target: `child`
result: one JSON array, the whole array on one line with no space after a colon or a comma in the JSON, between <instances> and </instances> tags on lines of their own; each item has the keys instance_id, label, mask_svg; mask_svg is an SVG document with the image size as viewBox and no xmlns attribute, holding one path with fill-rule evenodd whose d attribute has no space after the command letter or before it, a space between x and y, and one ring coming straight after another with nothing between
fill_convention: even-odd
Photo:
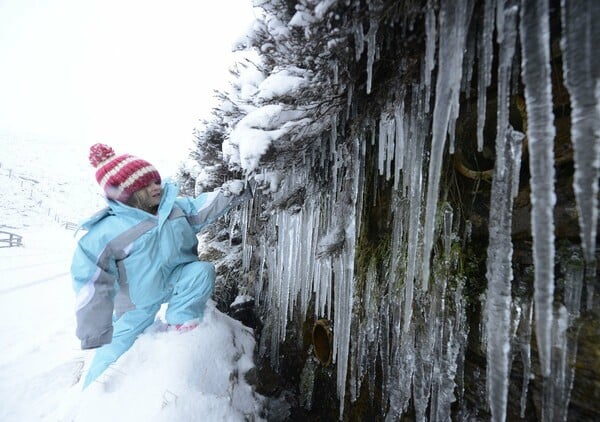
<instances>
[{"instance_id":1,"label":"child","mask_svg":"<svg viewBox=\"0 0 600 422\"><path fill-rule=\"evenodd\" d=\"M81 225L88 232L79 240L72 262L71 272L76 293L77 335L81 341L82 349L98 348L84 382L85 388L131 347L138 335L153 323L161 304L168 303L166 319L169 326L184 332L196 327L202 317L205 305L212 293L215 280L215 270L213 264L198 260L196 233L235 206L253 196L248 188L240 195L232 195L226 188L203 194L194 199L177 197L178 187L170 183L161 184L160 174L150 163L127 154L117 156L109 146L95 143L90 150L90 162L96 169L96 179L106 194L108 205Z\"/></svg>"}]
</instances>

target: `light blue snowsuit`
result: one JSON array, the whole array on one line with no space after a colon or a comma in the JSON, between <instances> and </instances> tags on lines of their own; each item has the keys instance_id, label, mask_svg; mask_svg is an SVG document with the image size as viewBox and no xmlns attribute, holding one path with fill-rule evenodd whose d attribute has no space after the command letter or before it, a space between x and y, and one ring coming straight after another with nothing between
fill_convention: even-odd
<instances>
[{"instance_id":1,"label":"light blue snowsuit","mask_svg":"<svg viewBox=\"0 0 600 422\"><path fill-rule=\"evenodd\" d=\"M212 263L198 261L196 233L236 205L252 196L248 188L241 196L227 195L221 190L203 194L194 199L176 197L178 190L176 185L165 183L157 216L109 199L108 207L93 216L81 225L88 231L79 241L75 251L71 269L74 287L77 294L77 333L83 349L98 348L83 386L88 385L130 348L139 334L152 324L162 303L168 303L166 317L168 324L181 324L193 319L202 317L205 305L212 293L216 272Z\"/></svg>"}]
</instances>

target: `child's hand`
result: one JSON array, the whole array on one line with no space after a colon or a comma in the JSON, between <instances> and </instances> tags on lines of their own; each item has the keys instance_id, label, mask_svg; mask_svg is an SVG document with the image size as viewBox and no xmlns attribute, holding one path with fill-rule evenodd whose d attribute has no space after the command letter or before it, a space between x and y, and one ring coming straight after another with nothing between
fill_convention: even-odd
<instances>
[{"instance_id":1,"label":"child's hand","mask_svg":"<svg viewBox=\"0 0 600 422\"><path fill-rule=\"evenodd\" d=\"M237 196L241 194L244 190L244 185L245 187L244 181L240 180L230 180L232 181L225 182L222 186L221 188L225 196L235 195Z\"/></svg>"}]
</instances>

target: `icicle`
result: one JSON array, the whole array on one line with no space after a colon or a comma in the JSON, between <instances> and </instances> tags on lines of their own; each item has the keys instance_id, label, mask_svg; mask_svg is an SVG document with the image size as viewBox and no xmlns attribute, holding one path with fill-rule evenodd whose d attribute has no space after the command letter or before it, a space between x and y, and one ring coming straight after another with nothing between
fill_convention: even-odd
<instances>
[{"instance_id":1,"label":"icicle","mask_svg":"<svg viewBox=\"0 0 600 422\"><path fill-rule=\"evenodd\" d=\"M525 414L527 401L528 389L531 373L531 326L533 311L532 303L528 302L523 305L523 316L520 322L518 340L518 344L520 349L522 362L523 362L523 377L520 401L520 417L525 419Z\"/></svg>"},{"instance_id":2,"label":"icicle","mask_svg":"<svg viewBox=\"0 0 600 422\"><path fill-rule=\"evenodd\" d=\"M379 337L377 341L379 350L379 359L381 363L382 374L380 387L382 392L382 403L388 403L388 394L387 385L389 384L390 376L390 366L391 362L390 358L391 354L391 344L390 333L388 328L392 326L391 324L390 295L390 293L383 295L377 307L375 315L379 315L378 323L378 329ZM373 359L376 363L377 358Z\"/></svg>"},{"instance_id":3,"label":"icicle","mask_svg":"<svg viewBox=\"0 0 600 422\"><path fill-rule=\"evenodd\" d=\"M575 362L577 354L577 328L573 329L568 333L570 327L573 327L574 322L579 316L584 275L584 263L578 251L569 250L565 261L561 262L561 268L564 274L564 305L560 306L553 318L552 337L551 378L545 380L542 405L542 418L548 420L567 421L571 391L573 387Z\"/></svg>"},{"instance_id":4,"label":"icicle","mask_svg":"<svg viewBox=\"0 0 600 422\"><path fill-rule=\"evenodd\" d=\"M488 401L494 421L504 421L506 413L506 404L508 389L508 371L509 365L511 305L512 255L511 230L512 199L511 190L512 183L509 172L511 163L506 141L497 140L497 155L504 154L509 168L501 172L495 167L493 180L489 224L490 231L487 255L487 276L488 283L486 303L486 331L495 333L487 338L487 351L488 373L487 377L488 391Z\"/></svg>"},{"instance_id":5,"label":"icicle","mask_svg":"<svg viewBox=\"0 0 600 422\"><path fill-rule=\"evenodd\" d=\"M448 131L449 137L448 135L449 153L454 155L455 149L455 122L458 117L459 113L459 104L455 102L452 107L450 114L449 124Z\"/></svg>"},{"instance_id":6,"label":"icicle","mask_svg":"<svg viewBox=\"0 0 600 422\"><path fill-rule=\"evenodd\" d=\"M333 257L332 271L335 280L333 297L335 313L335 322L333 344L333 359L336 364L337 374L337 391L340 402L340 420L343 416L347 376L349 371L350 341L352 329L354 294L354 269L357 215L357 203L363 203L359 195L363 191L356 186L357 181L361 180L361 169L358 161L349 160L347 171L353 176L344 178L344 185L340 193L334 192L333 197L337 199L337 208L344 221L346 243L344 247L338 256ZM356 153L351 157L357 158ZM353 145L357 149L358 145Z\"/></svg>"},{"instance_id":7,"label":"icicle","mask_svg":"<svg viewBox=\"0 0 600 422\"><path fill-rule=\"evenodd\" d=\"M520 33L523 59L522 71L527 109L527 129L531 182L531 220L533 241L536 337L543 377L548 377L550 373L552 318L552 305L554 298L554 225L553 212L556 201L554 190L554 139L552 86L550 61L549 17L548 0L523 1L520 22Z\"/></svg>"},{"instance_id":8,"label":"icicle","mask_svg":"<svg viewBox=\"0 0 600 422\"><path fill-rule=\"evenodd\" d=\"M567 381L566 383L568 362L567 361L568 349L567 341L568 313L565 307L561 305L554 320L552 331L552 378L545 380L544 387L542 407L542 420L561 421L566 421L566 414L567 406L564 405L565 401L568 403L568 395L571 390L567 391Z\"/></svg>"},{"instance_id":9,"label":"icicle","mask_svg":"<svg viewBox=\"0 0 600 422\"><path fill-rule=\"evenodd\" d=\"M493 59L492 36L494 29L494 13L496 5L496 0L485 0L484 9L483 24L481 30L478 60L478 90L477 113L477 148L480 153L483 149L484 143L483 132L485 123L487 98L486 91L491 82L491 67Z\"/></svg>"},{"instance_id":10,"label":"icicle","mask_svg":"<svg viewBox=\"0 0 600 422\"><path fill-rule=\"evenodd\" d=\"M520 178L518 177L520 172L522 159L523 141L526 135L521 132L515 130L511 127L510 129L512 133L511 138L514 141L511 145L512 150L512 154L514 158L514 165L516 177L513 178L513 184L511 190L512 197L515 198L518 196L519 190Z\"/></svg>"},{"instance_id":11,"label":"icicle","mask_svg":"<svg viewBox=\"0 0 600 422\"><path fill-rule=\"evenodd\" d=\"M507 137L508 123L510 79L516 39L516 19L518 11L518 6L512 5L505 10L506 15L505 30L506 32L503 37L504 42L500 45L500 55L498 69L498 94L496 143L499 139L502 143ZM502 173L506 167L504 155L498 156L497 154L495 167Z\"/></svg>"},{"instance_id":12,"label":"icicle","mask_svg":"<svg viewBox=\"0 0 600 422\"><path fill-rule=\"evenodd\" d=\"M352 107L353 93L354 87L353 83L348 85L347 93L346 114L346 120L349 120Z\"/></svg>"},{"instance_id":13,"label":"icicle","mask_svg":"<svg viewBox=\"0 0 600 422\"><path fill-rule=\"evenodd\" d=\"M450 420L452 402L457 401L454 392L457 386L455 381L458 369L458 355L463 348L466 341L466 319L462 293L462 283L459 279L454 299L455 313L446 313L442 315L444 321L441 336L440 343L438 346L440 355L436 360L438 369L438 373L434 378L434 382L431 406L430 421L446 421Z\"/></svg>"},{"instance_id":14,"label":"icicle","mask_svg":"<svg viewBox=\"0 0 600 422\"><path fill-rule=\"evenodd\" d=\"M370 131L371 145L373 146L375 145L376 133L376 127L375 122L370 119L368 119L367 123L367 127L368 127L372 130Z\"/></svg>"},{"instance_id":15,"label":"icicle","mask_svg":"<svg viewBox=\"0 0 600 422\"><path fill-rule=\"evenodd\" d=\"M365 303L365 314L366 318L365 331L365 336L366 340L364 357L366 358L366 368L369 379L369 394L372 403L373 401L376 387L375 384L377 353L377 346L376 341L379 336L379 326L377 322L379 315L379 309L377 299L380 295L378 287L376 263L372 260L369 265L366 288L370 290L368 295L369 299L369 303Z\"/></svg>"},{"instance_id":16,"label":"icicle","mask_svg":"<svg viewBox=\"0 0 600 422\"><path fill-rule=\"evenodd\" d=\"M461 92L465 92L465 98L470 100L471 90L471 86L473 74L473 70L475 61L475 57L477 56L476 36L467 36L467 42L466 47L465 56L463 60L463 77L461 83Z\"/></svg>"},{"instance_id":17,"label":"icicle","mask_svg":"<svg viewBox=\"0 0 600 422\"><path fill-rule=\"evenodd\" d=\"M376 38L379 25L380 14L383 7L383 3L382 0L376 0L368 2L369 12L369 29L366 36L367 48L367 72L366 93L370 95L371 91L372 77L373 65L377 57L377 45Z\"/></svg>"},{"instance_id":18,"label":"icicle","mask_svg":"<svg viewBox=\"0 0 600 422\"><path fill-rule=\"evenodd\" d=\"M338 86L339 82L339 68L337 60L332 60L331 64L333 73L333 84L336 86Z\"/></svg>"},{"instance_id":19,"label":"icicle","mask_svg":"<svg viewBox=\"0 0 600 422\"><path fill-rule=\"evenodd\" d=\"M429 170L424 233L424 245L422 279L422 289L427 292L430 272L430 257L433 241L439 191L439 183L446 137L450 121L450 114L453 106L458 103L462 70L462 62L467 28L466 24L472 11L472 4L467 0L457 0L450 2L441 2L439 16L440 23L439 48L439 71L437 77L435 103L433 116L432 141Z\"/></svg>"},{"instance_id":20,"label":"icicle","mask_svg":"<svg viewBox=\"0 0 600 422\"><path fill-rule=\"evenodd\" d=\"M395 149L395 135L396 131L395 124L395 119L391 116L387 115L386 128L387 147L386 156L387 160L386 165L386 180L390 180L392 173L391 167Z\"/></svg>"},{"instance_id":21,"label":"icicle","mask_svg":"<svg viewBox=\"0 0 600 422\"><path fill-rule=\"evenodd\" d=\"M303 280L301 294L301 315L306 318L307 315L311 293L315 291L314 286L315 261L314 258L316 254L316 246L318 242L318 231L315 226L319 220L319 207L315 205L315 200L309 200L307 205L305 206L306 210L303 216L302 230L306 235L303 242L307 242L302 246L300 263L296 266L297 276ZM305 272L305 274L300 273Z\"/></svg>"},{"instance_id":22,"label":"icicle","mask_svg":"<svg viewBox=\"0 0 600 422\"><path fill-rule=\"evenodd\" d=\"M431 389L431 379L433 375L433 361L432 356L434 345L434 334L428 331L421 333L416 337L416 344L415 369L413 383L413 397L415 409L416 421L426 421L425 417L429 401ZM429 324L425 329L430 329L433 324Z\"/></svg>"},{"instance_id":23,"label":"icicle","mask_svg":"<svg viewBox=\"0 0 600 422\"><path fill-rule=\"evenodd\" d=\"M391 165L394 154L395 121L387 112L382 112L379 122L378 151L378 170L380 175L385 175L387 181L391 178Z\"/></svg>"},{"instance_id":24,"label":"icicle","mask_svg":"<svg viewBox=\"0 0 600 422\"><path fill-rule=\"evenodd\" d=\"M572 111L571 118L571 135L574 152L575 173L574 178L574 189L578 210L580 230L585 261L589 264L593 262L595 253L598 215L598 180L600 176L600 101L597 84L600 77L600 58L596 51L597 43L600 38L600 2L593 0L570 1L562 0L562 32L561 47L563 55L563 70L566 86L570 95Z\"/></svg>"},{"instance_id":25,"label":"icicle","mask_svg":"<svg viewBox=\"0 0 600 422\"><path fill-rule=\"evenodd\" d=\"M266 247L266 242L263 236L261 243L261 247L260 256L262 257L259 269L258 281L255 285L254 296L256 298L261 298L263 293L265 278L265 267L267 254Z\"/></svg>"},{"instance_id":26,"label":"icicle","mask_svg":"<svg viewBox=\"0 0 600 422\"><path fill-rule=\"evenodd\" d=\"M421 223L422 193L422 187L423 183L422 176L422 166L424 141L423 136L416 136L413 141L406 147L409 149L407 157L411 162L410 173L406 179L409 186L409 204L408 241L408 258L405 281L404 294L403 332L406 333L409 329L411 325L414 290L414 281L417 275L417 268Z\"/></svg>"},{"instance_id":27,"label":"icicle","mask_svg":"<svg viewBox=\"0 0 600 422\"><path fill-rule=\"evenodd\" d=\"M400 419L400 415L406 410L411 399L411 388L407 388L413 382L416 366L415 359L417 352L415 345L416 341L415 336L414 327L410 332L400 335L399 331L399 327L396 327L392 356L394 364L391 377L394 381L388 388L390 395L390 408L386 420L396 420ZM394 319L399 321L400 317L397 313Z\"/></svg>"},{"instance_id":28,"label":"icicle","mask_svg":"<svg viewBox=\"0 0 600 422\"><path fill-rule=\"evenodd\" d=\"M443 216L443 238L442 236L444 247L444 258L448 266L450 262L450 256L452 240L453 232L452 234L453 214L453 209L449 203L445 203L442 210Z\"/></svg>"},{"instance_id":29,"label":"icicle","mask_svg":"<svg viewBox=\"0 0 600 422\"><path fill-rule=\"evenodd\" d=\"M358 375L360 364L359 360L360 352L358 349L359 336L353 335L351 338L351 354L350 359L351 359L349 379L350 401L354 402L358 399L361 386L361 380L359 374ZM356 326L353 326L353 332L356 333Z\"/></svg>"},{"instance_id":30,"label":"icicle","mask_svg":"<svg viewBox=\"0 0 600 422\"><path fill-rule=\"evenodd\" d=\"M359 61L361 56L364 49L364 35L362 23L363 22L356 24L353 29L354 29L355 51L355 58L357 62Z\"/></svg>"},{"instance_id":31,"label":"icicle","mask_svg":"<svg viewBox=\"0 0 600 422\"><path fill-rule=\"evenodd\" d=\"M369 94L371 93L372 79L373 66L375 59L375 54L377 46L376 41L376 37L379 23L376 17L372 17L370 20L369 29L367 35L367 74L366 93Z\"/></svg>"},{"instance_id":32,"label":"icicle","mask_svg":"<svg viewBox=\"0 0 600 422\"><path fill-rule=\"evenodd\" d=\"M435 12L433 7L432 0L427 1L427 8L425 21L426 41L425 63L424 70L424 79L425 89L429 91L431 83L431 73L435 66L435 52L437 32L436 29L436 19Z\"/></svg>"},{"instance_id":33,"label":"icicle","mask_svg":"<svg viewBox=\"0 0 600 422\"><path fill-rule=\"evenodd\" d=\"M394 163L395 163L394 176L394 189L398 190L400 179L400 173L403 168L405 149L404 119L404 102L402 98L394 111L395 129L396 129L395 140Z\"/></svg>"},{"instance_id":34,"label":"icicle","mask_svg":"<svg viewBox=\"0 0 600 422\"><path fill-rule=\"evenodd\" d=\"M378 149L378 171L380 175L384 175L384 170L386 157L387 147L387 138L386 121L387 117L384 112L380 117L379 124Z\"/></svg>"},{"instance_id":35,"label":"icicle","mask_svg":"<svg viewBox=\"0 0 600 422\"><path fill-rule=\"evenodd\" d=\"M512 136L523 137L518 132L507 130L508 124L506 117L508 105L508 82L516 38L516 25L518 10L517 6L510 6L505 11L503 43L500 48L498 87L498 134L496 138L496 159L492 184L490 213L489 214L489 243L487 251L487 269L486 276L488 283L485 312L487 333L495 333L487 336L487 381L488 399L493 421L504 421L506 417L506 409L508 390L508 379L510 363L510 349L512 258L512 244L511 240L513 192L514 180L518 175L514 160L514 151L520 140L515 140Z\"/></svg>"},{"instance_id":36,"label":"icicle","mask_svg":"<svg viewBox=\"0 0 600 422\"><path fill-rule=\"evenodd\" d=\"M497 44L503 44L505 32L504 28L505 14L505 10L507 6L512 0L497 0L496 9L496 17L497 39Z\"/></svg>"},{"instance_id":37,"label":"icicle","mask_svg":"<svg viewBox=\"0 0 600 422\"><path fill-rule=\"evenodd\" d=\"M335 150L336 152L337 134L337 128L338 122L336 113L333 113L331 117L331 123L330 144L330 157L333 161L334 160Z\"/></svg>"},{"instance_id":38,"label":"icicle","mask_svg":"<svg viewBox=\"0 0 600 422\"><path fill-rule=\"evenodd\" d=\"M326 155L327 154L322 153L318 155L319 157L319 163L321 168L323 168L325 163ZM324 149L324 142L323 135L321 135L319 141L319 142Z\"/></svg>"},{"instance_id":39,"label":"icicle","mask_svg":"<svg viewBox=\"0 0 600 422\"><path fill-rule=\"evenodd\" d=\"M583 290L584 268L580 253L573 252L568 261L564 266L565 280L564 304L568 311L571 318L574 319L580 317L582 290Z\"/></svg>"}]
</instances>

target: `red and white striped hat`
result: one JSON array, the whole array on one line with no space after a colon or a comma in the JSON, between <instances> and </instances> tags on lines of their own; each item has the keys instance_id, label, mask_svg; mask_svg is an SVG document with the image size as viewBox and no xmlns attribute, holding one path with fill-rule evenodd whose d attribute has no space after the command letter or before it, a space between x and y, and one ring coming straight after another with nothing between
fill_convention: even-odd
<instances>
[{"instance_id":1,"label":"red and white striped hat","mask_svg":"<svg viewBox=\"0 0 600 422\"><path fill-rule=\"evenodd\" d=\"M126 154L117 156L111 147L100 143L98 143L90 147L89 161L97 169L96 174L96 179L108 198L118 200L122 202L127 202L133 193L144 188L154 181L160 184L161 180L160 175L156 168L148 162L139 158Z\"/></svg>"}]
</instances>

